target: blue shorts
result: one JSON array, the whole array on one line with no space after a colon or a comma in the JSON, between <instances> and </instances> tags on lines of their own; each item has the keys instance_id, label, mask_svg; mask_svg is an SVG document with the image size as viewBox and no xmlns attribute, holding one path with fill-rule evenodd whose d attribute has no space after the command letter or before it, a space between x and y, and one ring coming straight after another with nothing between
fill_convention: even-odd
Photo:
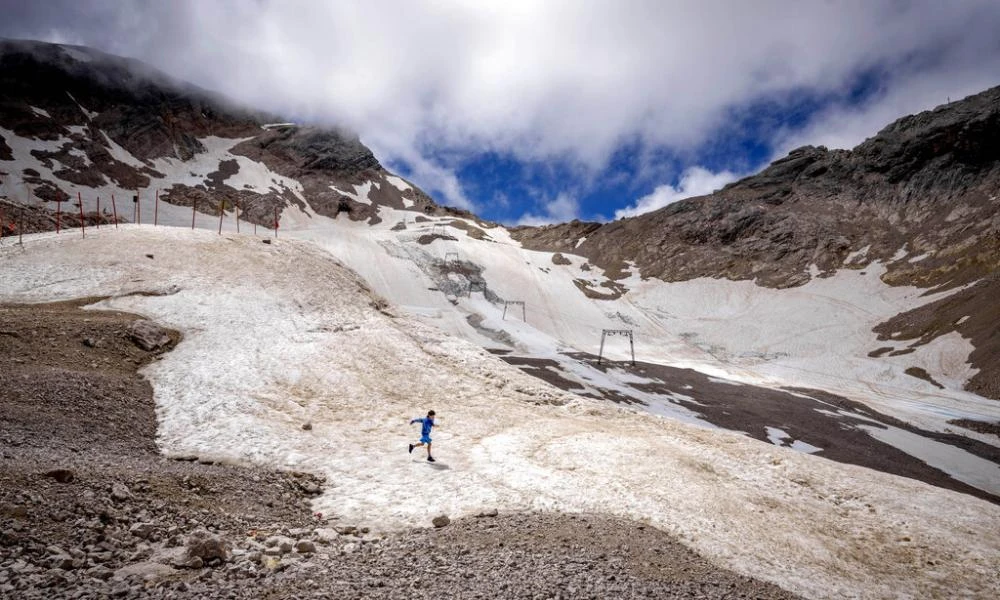
<instances>
[{"instance_id":1,"label":"blue shorts","mask_svg":"<svg viewBox=\"0 0 1000 600\"><path fill-rule=\"evenodd\" d=\"M421 437L419 441L425 444L429 444L433 441L430 437L425 435Z\"/></svg>"}]
</instances>

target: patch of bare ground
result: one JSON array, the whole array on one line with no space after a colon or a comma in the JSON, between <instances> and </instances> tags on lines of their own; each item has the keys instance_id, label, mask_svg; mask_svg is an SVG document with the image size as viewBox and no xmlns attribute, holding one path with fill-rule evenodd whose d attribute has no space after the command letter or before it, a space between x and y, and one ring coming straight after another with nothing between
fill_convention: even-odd
<instances>
[{"instance_id":1,"label":"patch of bare ground","mask_svg":"<svg viewBox=\"0 0 1000 600\"><path fill-rule=\"evenodd\" d=\"M155 442L156 418L151 386L137 371L170 350L181 338L173 331L164 347L147 353L130 339L137 315L80 309L90 299L46 305L0 305L0 584L0 598L285 598L309 596L347 598L473 597L492 598L571 597L795 598L776 586L727 571L691 552L665 533L638 523L595 515L507 514L493 510L437 528L420 528L387 535L376 534L379 523L348 524L329 514L319 521L310 512L309 498L321 492L323 480L307 474L275 471L249 465L222 464L191 457L173 460L160 455Z\"/></svg>"},{"instance_id":2,"label":"patch of bare ground","mask_svg":"<svg viewBox=\"0 0 1000 600\"><path fill-rule=\"evenodd\" d=\"M990 434L1000 437L1000 422L992 422L967 419L948 420L948 423L952 424L981 433Z\"/></svg>"},{"instance_id":3,"label":"patch of bare ground","mask_svg":"<svg viewBox=\"0 0 1000 600\"><path fill-rule=\"evenodd\" d=\"M906 374L928 382L940 389L944 389L944 386L935 380L925 369L918 367L910 367L904 370Z\"/></svg>"},{"instance_id":4,"label":"patch of bare ground","mask_svg":"<svg viewBox=\"0 0 1000 600\"><path fill-rule=\"evenodd\" d=\"M993 275L965 289L939 300L898 315L874 328L879 340L914 340L910 346L924 345L943 335L956 331L970 341L974 348L968 360L978 371L965 385L966 390L989 398L1000 399L1000 304L996 300L1000 295L1000 275Z\"/></svg>"},{"instance_id":5,"label":"patch of bare ground","mask_svg":"<svg viewBox=\"0 0 1000 600\"><path fill-rule=\"evenodd\" d=\"M457 220L453 220L448 223L449 226L465 231L468 236L473 239L480 240L493 241L491 237L484 231L478 227L472 225L465 221Z\"/></svg>"},{"instance_id":6,"label":"patch of bare ground","mask_svg":"<svg viewBox=\"0 0 1000 600\"><path fill-rule=\"evenodd\" d=\"M417 242L422 245L428 245L439 239L443 240L454 241L459 241L454 237L449 235L435 234L424 234L417 238Z\"/></svg>"},{"instance_id":7,"label":"patch of bare ground","mask_svg":"<svg viewBox=\"0 0 1000 600\"><path fill-rule=\"evenodd\" d=\"M621 297L627 290L624 286L616 282L608 280L601 283L599 286L609 291L605 292L593 288L591 283L583 279L574 279L574 283L579 290L588 298L599 300L615 300Z\"/></svg>"}]
</instances>

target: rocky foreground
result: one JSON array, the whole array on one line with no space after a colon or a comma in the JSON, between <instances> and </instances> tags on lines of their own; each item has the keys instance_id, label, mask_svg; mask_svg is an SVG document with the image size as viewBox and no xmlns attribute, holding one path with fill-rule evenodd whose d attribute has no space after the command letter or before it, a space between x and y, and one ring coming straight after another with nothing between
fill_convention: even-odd
<instances>
[{"instance_id":1,"label":"rocky foreground","mask_svg":"<svg viewBox=\"0 0 1000 600\"><path fill-rule=\"evenodd\" d=\"M795 598L778 587L717 568L660 531L638 523L596 515L502 513L494 510L466 519L429 518L427 528L381 535L378 523L344 523L334 515L314 515L309 500L320 493L324 482L312 475L162 456L155 445L156 421L151 388L137 371L179 342L179 336L131 315L82 310L78 302L38 306L0 306L0 598L187 597L240 598L332 597L405 598L421 595L444 597L561 598L652 597L677 598Z\"/></svg>"}]
</instances>

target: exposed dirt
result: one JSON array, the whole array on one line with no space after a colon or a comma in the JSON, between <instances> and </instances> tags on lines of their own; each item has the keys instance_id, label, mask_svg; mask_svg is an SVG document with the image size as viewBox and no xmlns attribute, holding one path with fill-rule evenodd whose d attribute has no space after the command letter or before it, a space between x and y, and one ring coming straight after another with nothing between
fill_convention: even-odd
<instances>
[{"instance_id":1,"label":"exposed dirt","mask_svg":"<svg viewBox=\"0 0 1000 600\"><path fill-rule=\"evenodd\" d=\"M994 422L980 421L968 419L960 419L956 420L950 420L949 423L981 433L991 434L1000 437L1000 422Z\"/></svg>"},{"instance_id":2,"label":"exposed dirt","mask_svg":"<svg viewBox=\"0 0 1000 600\"><path fill-rule=\"evenodd\" d=\"M136 315L80 309L84 301L28 306L0 305L0 594L4 598L189 597L272 598L314 596L346 598L410 598L415 596L501 598L567 597L796 598L780 588L718 568L662 532L639 523L595 515L499 514L495 511L454 522L441 529L417 529L379 537L360 524L341 524L336 515L324 515L321 522L310 512L309 497L320 493L323 481L307 474L276 472L251 466L168 459L159 454L155 441L156 421L151 385L136 372L178 342L177 333L161 352L146 352L133 345L127 333Z\"/></svg>"},{"instance_id":3,"label":"exposed dirt","mask_svg":"<svg viewBox=\"0 0 1000 600\"><path fill-rule=\"evenodd\" d=\"M1000 399L1000 303L996 300L1000 295L1000 276L996 274L945 298L898 315L874 328L880 341L910 341L910 347L926 344L943 335L956 331L970 341L974 347L968 361L979 371L966 383L965 389L989 398Z\"/></svg>"}]
</instances>

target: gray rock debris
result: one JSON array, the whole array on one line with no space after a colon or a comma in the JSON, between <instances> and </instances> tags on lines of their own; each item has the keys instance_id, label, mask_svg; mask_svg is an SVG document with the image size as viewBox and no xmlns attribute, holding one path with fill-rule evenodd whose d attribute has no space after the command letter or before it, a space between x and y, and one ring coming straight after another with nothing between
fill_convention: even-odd
<instances>
[{"instance_id":1,"label":"gray rock debris","mask_svg":"<svg viewBox=\"0 0 1000 600\"><path fill-rule=\"evenodd\" d=\"M146 320L138 320L133 323L129 331L129 337L137 346L146 351L153 351L162 348L170 343L170 338L164 329L152 321Z\"/></svg>"}]
</instances>

